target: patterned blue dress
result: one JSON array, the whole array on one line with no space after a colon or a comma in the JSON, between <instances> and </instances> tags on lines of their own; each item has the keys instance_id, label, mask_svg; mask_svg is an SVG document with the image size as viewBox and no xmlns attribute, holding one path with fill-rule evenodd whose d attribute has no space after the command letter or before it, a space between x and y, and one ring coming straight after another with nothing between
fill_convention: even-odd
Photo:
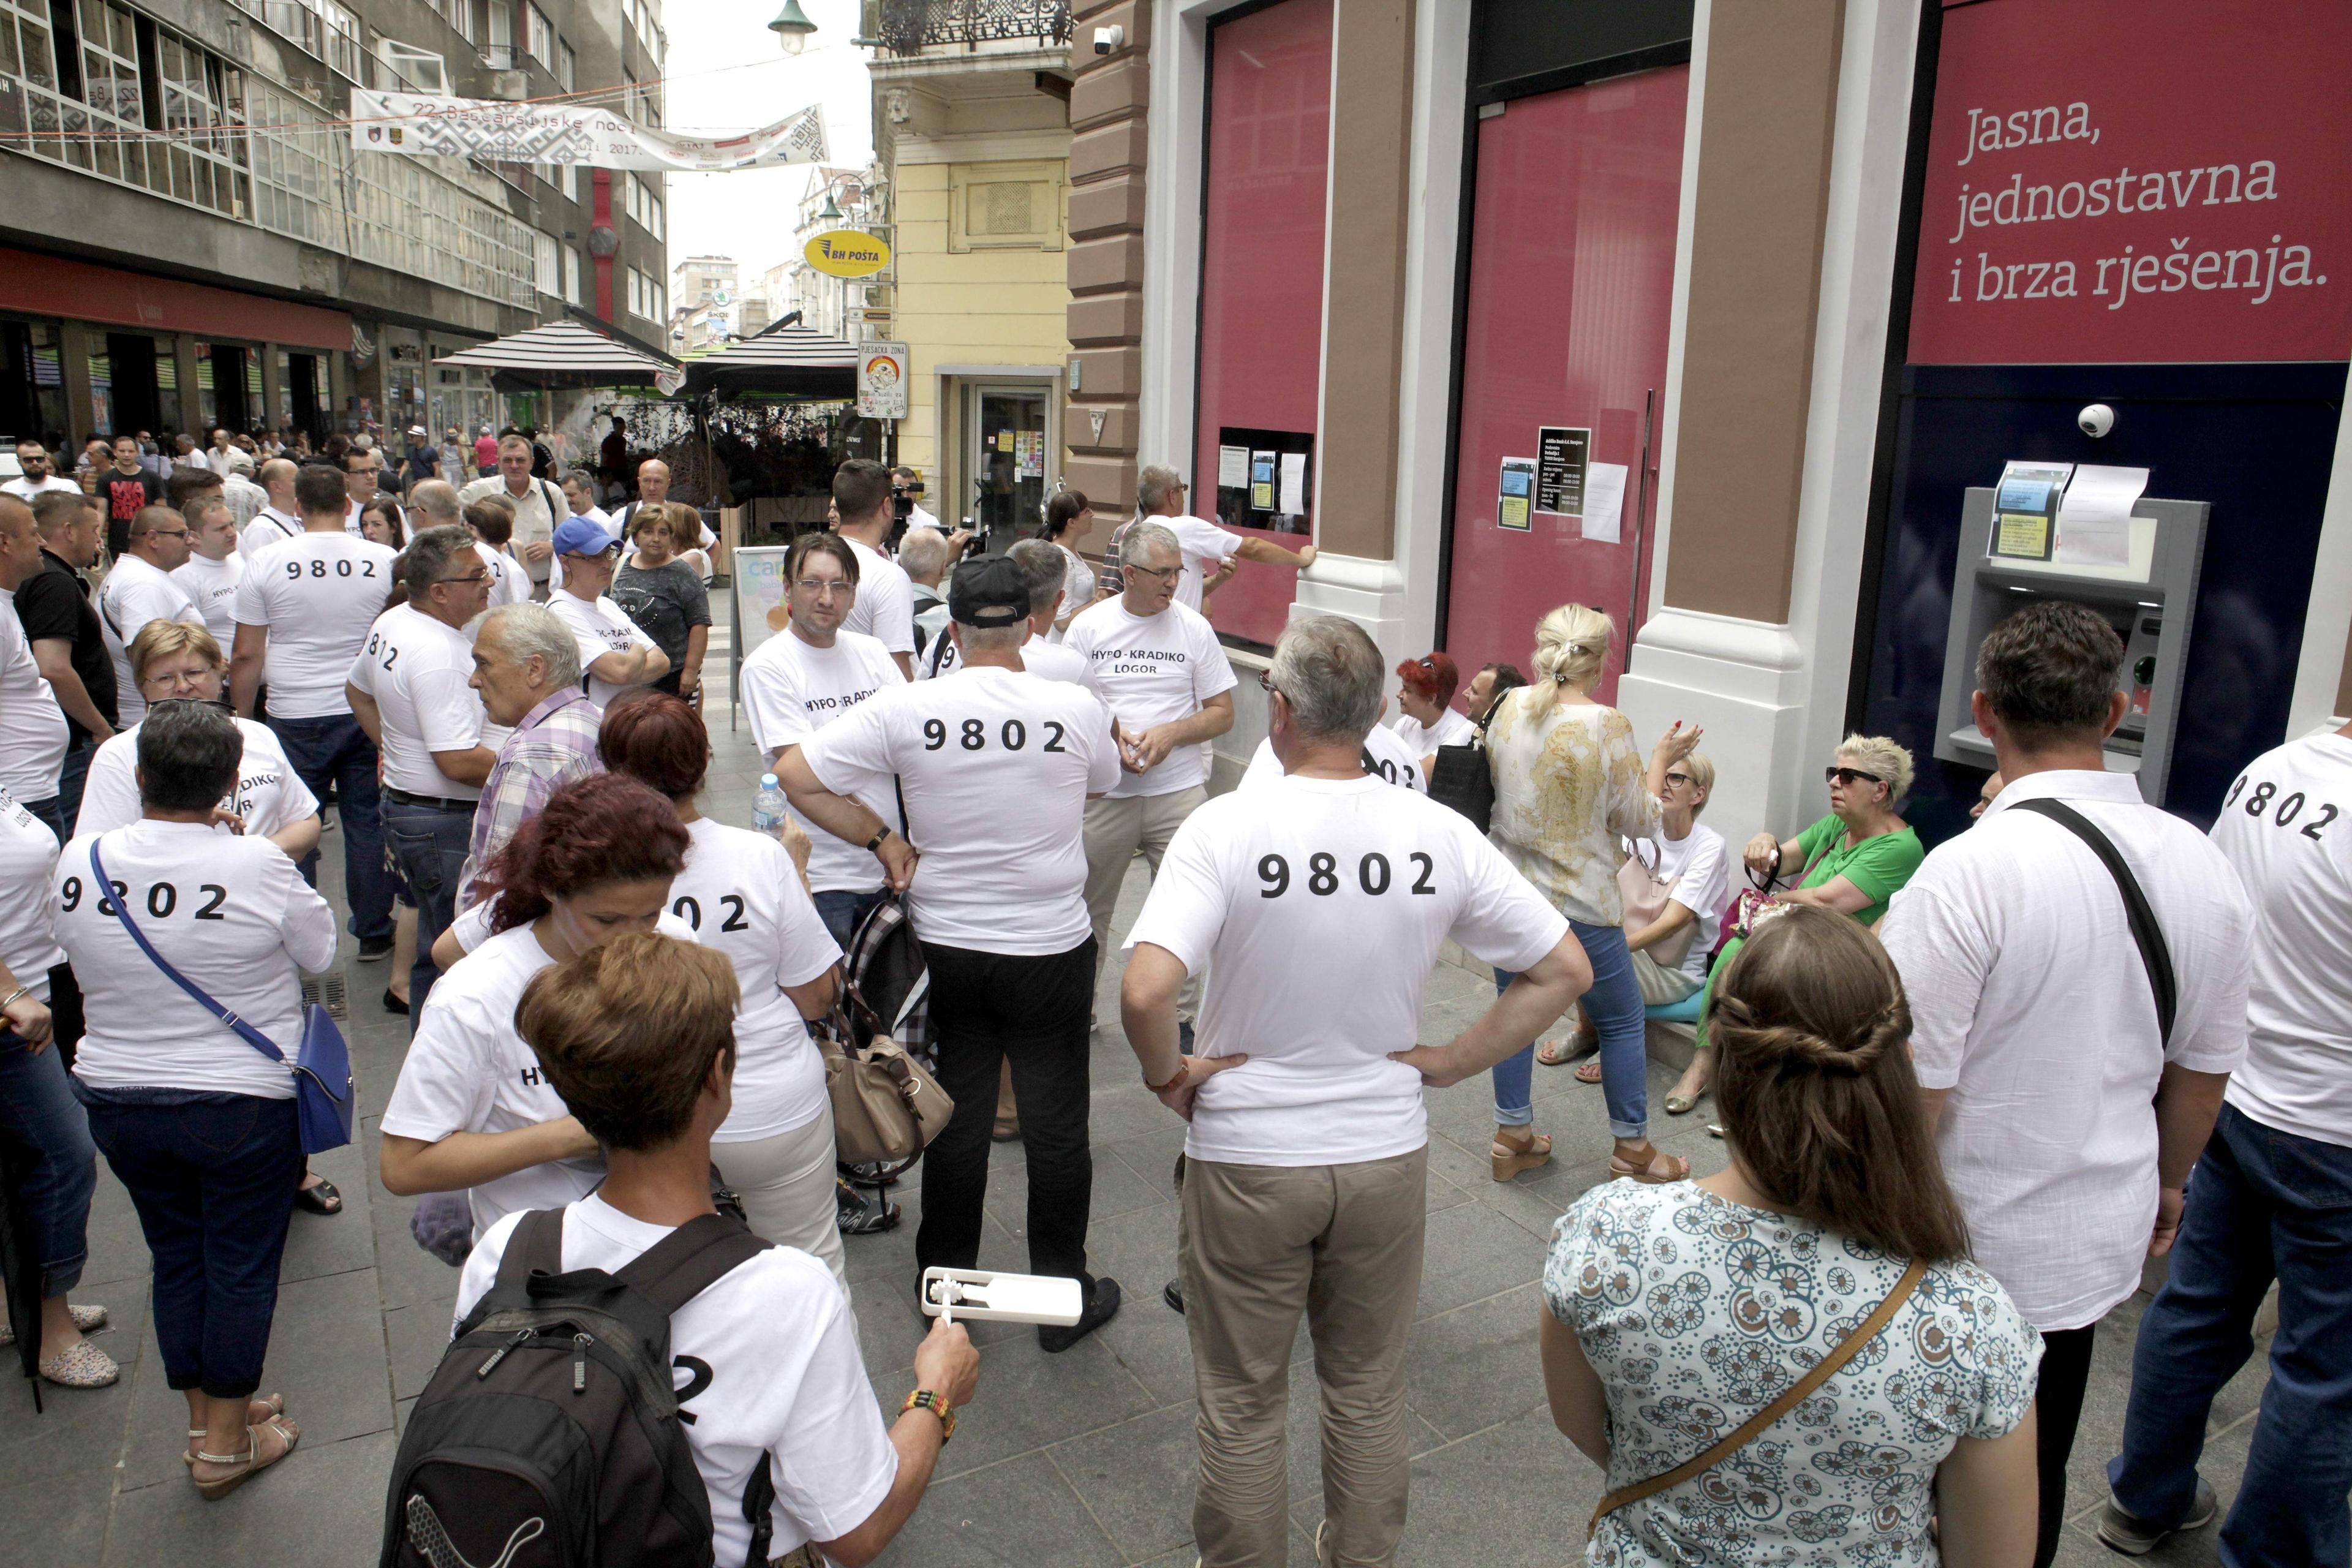
<instances>
[{"instance_id":1,"label":"patterned blue dress","mask_svg":"<svg viewBox=\"0 0 2352 1568\"><path fill-rule=\"evenodd\" d=\"M1543 1281L1549 1310L1571 1328L1607 1392L1612 1453L1607 1489L1628 1487L1694 1458L1788 1389L1874 1310L1897 1282L1906 1262L1798 1218L1733 1204L1688 1183L1652 1187L1621 1180L1592 1188L1557 1223ZM1771 1563L1824 1568L1927 1568L1939 1561L1927 1530L1935 1470L1961 1437L1996 1438L2018 1426L2032 1401L2042 1344L1999 1284L1972 1262L1935 1266L1885 1330L1794 1411L1709 1472L1607 1515L1586 1556L1603 1568Z\"/></svg>"}]
</instances>

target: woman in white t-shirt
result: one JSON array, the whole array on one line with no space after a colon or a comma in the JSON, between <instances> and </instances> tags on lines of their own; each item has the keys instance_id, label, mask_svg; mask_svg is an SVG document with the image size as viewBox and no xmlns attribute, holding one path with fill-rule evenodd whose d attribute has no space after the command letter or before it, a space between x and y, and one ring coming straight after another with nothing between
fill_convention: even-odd
<instances>
[{"instance_id":1,"label":"woman in white t-shirt","mask_svg":"<svg viewBox=\"0 0 2352 1568\"><path fill-rule=\"evenodd\" d=\"M604 1171L596 1143L565 1110L533 1053L515 1031L514 1008L531 976L627 931L675 927L664 918L672 881L683 868L689 837L665 800L635 780L601 773L564 784L493 859L483 880L495 890L488 910L489 937L440 978L428 994L382 1123L381 1179L396 1194L467 1191L476 1239L505 1212L564 1205L593 1191Z\"/></svg>"},{"instance_id":2,"label":"woman in white t-shirt","mask_svg":"<svg viewBox=\"0 0 2352 1568\"><path fill-rule=\"evenodd\" d=\"M321 831L319 803L289 763L276 735L263 723L236 719L245 745L236 786L218 806L215 821L222 828L268 838L298 863L316 850ZM150 706L174 699L217 704L226 667L216 641L206 629L182 621L152 621L133 640L128 653L143 698ZM142 814L136 774L140 726L131 725L100 745L91 758L76 833L102 833L137 821Z\"/></svg>"},{"instance_id":3,"label":"woman in white t-shirt","mask_svg":"<svg viewBox=\"0 0 2352 1568\"><path fill-rule=\"evenodd\" d=\"M1450 656L1441 651L1400 663L1395 668L1402 683L1398 700L1401 714L1391 727L1421 761L1426 777L1432 768L1439 746L1467 743L1475 731L1470 720L1450 707L1459 685L1458 669Z\"/></svg>"},{"instance_id":4,"label":"woman in white t-shirt","mask_svg":"<svg viewBox=\"0 0 2352 1568\"><path fill-rule=\"evenodd\" d=\"M803 1020L824 1017L834 1004L840 952L817 912L804 879L808 835L793 827L794 853L768 835L715 823L696 806L711 753L705 724L688 703L667 693L649 693L615 707L603 722L599 755L610 772L638 780L670 799L692 842L671 891L669 911L732 963L742 992L734 1034L737 1053L730 1114L713 1136L713 1160L756 1235L815 1255L846 1285L835 1192L835 1134L824 1066Z\"/></svg>"},{"instance_id":5,"label":"woman in white t-shirt","mask_svg":"<svg viewBox=\"0 0 2352 1568\"><path fill-rule=\"evenodd\" d=\"M1065 489L1055 494L1046 503L1045 538L1053 543L1065 558L1064 597L1049 639L1053 643L1062 642L1071 619L1100 599L1109 595L1110 591L1102 585L1095 570L1075 548L1092 531L1094 516L1088 498L1077 490Z\"/></svg>"}]
</instances>

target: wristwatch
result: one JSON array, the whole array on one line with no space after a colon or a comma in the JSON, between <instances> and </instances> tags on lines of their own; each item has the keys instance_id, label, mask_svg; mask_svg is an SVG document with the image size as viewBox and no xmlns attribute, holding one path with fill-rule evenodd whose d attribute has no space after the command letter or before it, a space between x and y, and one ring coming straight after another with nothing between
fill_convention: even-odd
<instances>
[{"instance_id":1,"label":"wristwatch","mask_svg":"<svg viewBox=\"0 0 2352 1568\"><path fill-rule=\"evenodd\" d=\"M928 1389L919 1389L909 1394L902 1404L901 1414L919 1407L930 1409L941 1423L943 1445L953 1437L957 1419L954 1407L943 1395Z\"/></svg>"},{"instance_id":2,"label":"wristwatch","mask_svg":"<svg viewBox=\"0 0 2352 1568\"><path fill-rule=\"evenodd\" d=\"M893 830L886 824L878 829L876 835L866 842L864 847L869 852L877 851L879 847L891 835Z\"/></svg>"}]
</instances>

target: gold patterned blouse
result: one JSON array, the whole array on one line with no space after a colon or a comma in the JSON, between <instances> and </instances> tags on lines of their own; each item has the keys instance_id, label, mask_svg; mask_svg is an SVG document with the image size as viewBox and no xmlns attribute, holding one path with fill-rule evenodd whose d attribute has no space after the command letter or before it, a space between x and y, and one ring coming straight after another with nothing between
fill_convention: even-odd
<instances>
[{"instance_id":1,"label":"gold patterned blouse","mask_svg":"<svg viewBox=\"0 0 2352 1568\"><path fill-rule=\"evenodd\" d=\"M1654 837L1662 830L1662 804L1646 788L1646 765L1624 715L1598 704L1559 704L1553 683L1540 681L1509 692L1491 722L1486 743L1496 794L1489 837L1520 873L1567 918L1591 925L1622 925L1623 917L1616 874L1622 857L1619 839Z\"/></svg>"}]
</instances>

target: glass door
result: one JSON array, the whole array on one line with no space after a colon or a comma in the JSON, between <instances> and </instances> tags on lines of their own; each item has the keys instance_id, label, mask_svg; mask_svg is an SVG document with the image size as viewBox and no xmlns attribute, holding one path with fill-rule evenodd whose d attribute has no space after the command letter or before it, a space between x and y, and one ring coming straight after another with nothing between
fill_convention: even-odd
<instances>
[{"instance_id":1,"label":"glass door","mask_svg":"<svg viewBox=\"0 0 2352 1568\"><path fill-rule=\"evenodd\" d=\"M1047 387L1042 384L971 386L967 391L967 514L991 552L1001 553L1015 540L1039 533L1054 462L1049 442Z\"/></svg>"}]
</instances>

